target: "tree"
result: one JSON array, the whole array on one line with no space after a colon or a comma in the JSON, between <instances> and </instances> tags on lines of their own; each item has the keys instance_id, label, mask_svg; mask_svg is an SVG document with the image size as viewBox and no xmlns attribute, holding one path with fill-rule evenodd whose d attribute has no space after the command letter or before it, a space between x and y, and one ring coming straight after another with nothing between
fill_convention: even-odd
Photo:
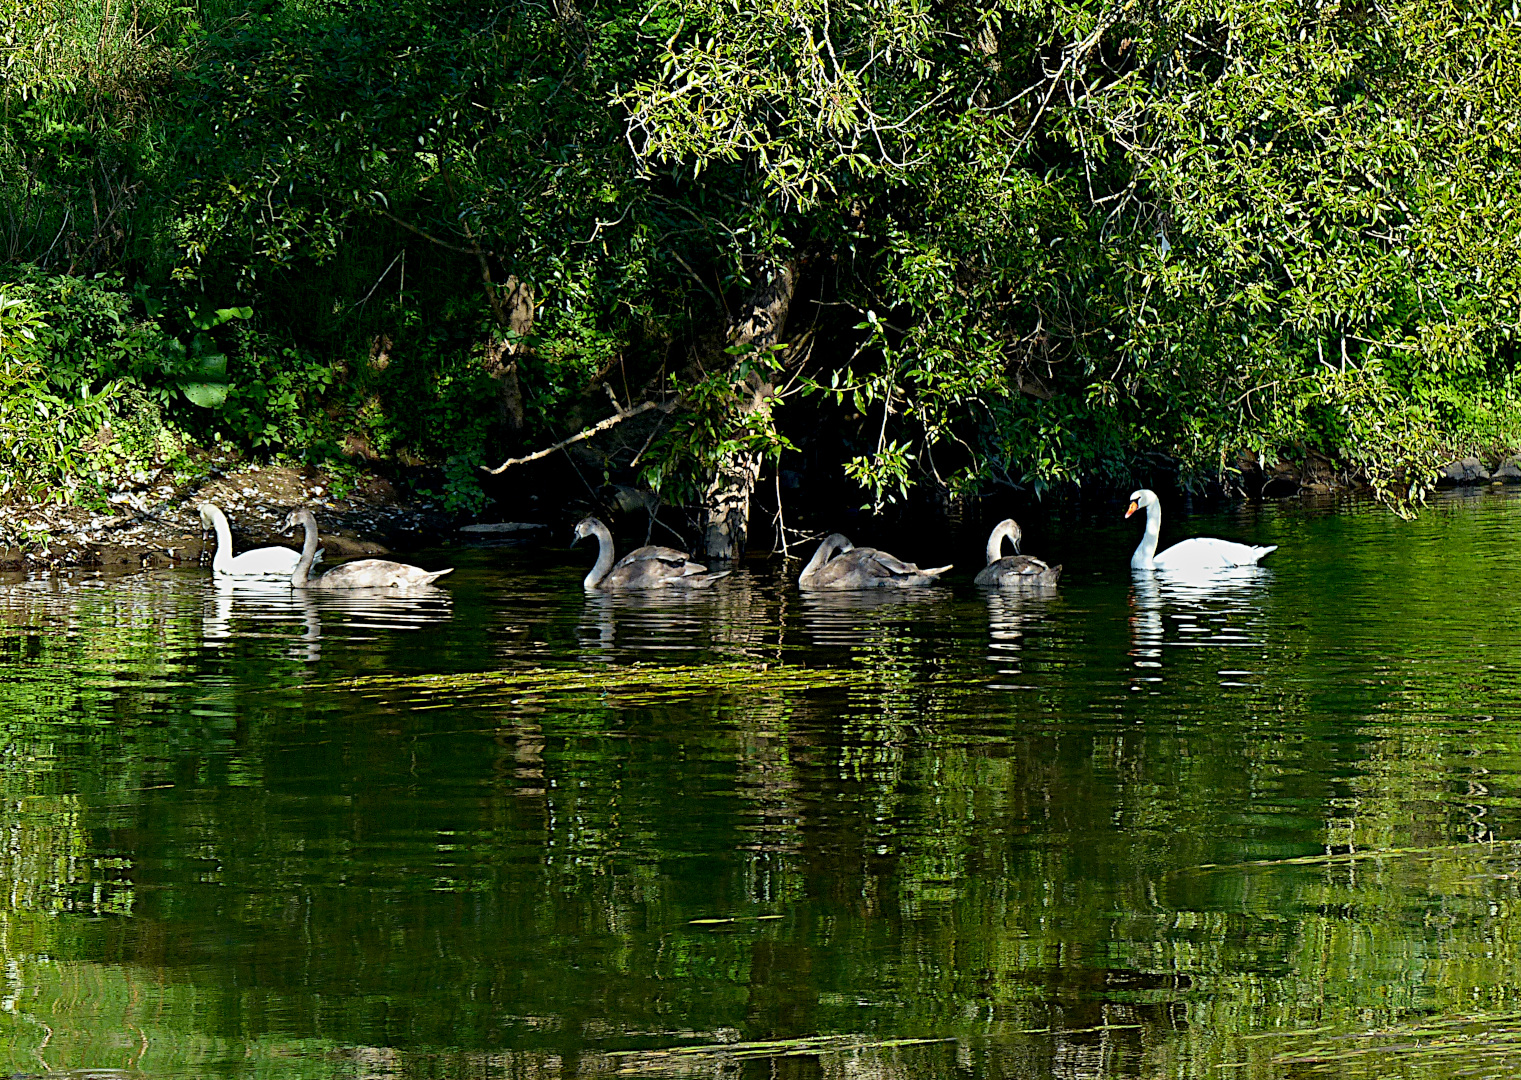
<instances>
[{"instance_id":1,"label":"tree","mask_svg":"<svg viewBox=\"0 0 1521 1080\"><path fill-rule=\"evenodd\" d=\"M428 348L463 351L476 379L441 423L440 453L463 461L636 433L606 469L698 510L709 556L734 557L745 548L749 501L763 469L826 426L838 439L828 456L879 506L924 482L958 492L1126 481L1164 461L1187 483L1232 478L1240 456L1321 453L1367 476L1397 505L1419 496L1436 463L1459 452L1521 444L1514 352L1519 286L1514 265L1518 78L1505 63L1519 32L1510 8L1473 9L1427 0L1380 7L1184 0L1162 4L804 0L474 5L455 0L354 1L337 7L251 5L235 19L204 27L182 63L154 67L161 91L119 128L117 189L136 191L129 232L173 252L179 288L281 314L267 332L333 359L404 332L453 327ZM7 114L10 135L64 123L73 99L39 75L26 78L48 104ZM55 169L49 180L79 208L89 203L83 173ZM99 144L112 98L91 97ZM399 283L387 306L366 303L382 281Z\"/></svg>"}]
</instances>

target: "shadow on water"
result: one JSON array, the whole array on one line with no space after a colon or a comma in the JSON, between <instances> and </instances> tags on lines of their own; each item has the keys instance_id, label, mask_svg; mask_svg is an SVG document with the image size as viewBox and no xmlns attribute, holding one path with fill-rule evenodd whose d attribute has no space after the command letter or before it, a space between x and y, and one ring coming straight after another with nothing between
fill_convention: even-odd
<instances>
[{"instance_id":1,"label":"shadow on water","mask_svg":"<svg viewBox=\"0 0 1521 1080\"><path fill-rule=\"evenodd\" d=\"M1199 581L1128 571L1134 531L1111 523L1044 539L1069 570L1055 591L1004 594L957 581L915 593L801 596L785 571L752 566L702 593L585 596L582 564L556 550L450 552L458 571L429 596L306 594L255 586L219 588L202 572L18 580L0 587L0 943L0 1072L7 1074L388 1078L658 1076L1215 1078L1512 1076L1521 1066L1521 709L1520 498L1443 500L1417 522L1291 506L1168 520L1169 537L1200 533L1281 545L1263 570Z\"/></svg>"}]
</instances>

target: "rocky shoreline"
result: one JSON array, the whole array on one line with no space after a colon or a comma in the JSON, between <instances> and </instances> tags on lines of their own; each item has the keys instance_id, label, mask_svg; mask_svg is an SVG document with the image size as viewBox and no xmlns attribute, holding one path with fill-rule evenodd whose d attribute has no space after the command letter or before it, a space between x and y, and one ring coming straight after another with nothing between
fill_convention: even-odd
<instances>
[{"instance_id":1,"label":"rocky shoreline","mask_svg":"<svg viewBox=\"0 0 1521 1080\"><path fill-rule=\"evenodd\" d=\"M216 539L203 531L197 508L203 501L218 504L230 518L236 550L272 544L296 545L296 538L277 532L280 522L292 507L309 505L318 518L328 559L382 555L424 547L451 535L468 542L520 541L534 537L543 526L519 523L462 525L431 504L404 502L390 482L374 472L347 479L313 468L277 464L228 463L184 484L164 476L141 475L133 487L107 496L109 510L49 502L0 504L0 572L14 572L84 567L120 572L176 566L209 565ZM1357 480L1337 472L1331 461L1312 455L1298 463L1284 461L1264 469L1254 460L1241 460L1244 493L1253 498L1274 499L1331 494L1358 489ZM1443 465L1433 480L1438 489L1521 484L1521 453L1489 460L1469 456Z\"/></svg>"},{"instance_id":2,"label":"rocky shoreline","mask_svg":"<svg viewBox=\"0 0 1521 1080\"><path fill-rule=\"evenodd\" d=\"M1489 484L1521 484L1521 455L1510 455L1488 466L1478 457L1468 457L1446 464L1439 472L1437 479L1438 486L1447 487L1470 486Z\"/></svg>"},{"instance_id":3,"label":"rocky shoreline","mask_svg":"<svg viewBox=\"0 0 1521 1080\"><path fill-rule=\"evenodd\" d=\"M230 518L236 549L273 544L295 545L293 538L276 532L285 514L296 505L310 505L320 522L321 539L329 558L387 554L396 549L415 548L452 529L449 518L431 507L404 503L386 479L367 473L352 483L314 469L277 465L244 464L224 469L214 468L194 483L177 484L170 478L141 475L135 488L108 496L109 512L73 505L46 503L0 505L0 571L93 567L118 571L209 563L216 539L204 535L197 508L203 501L218 504Z\"/></svg>"},{"instance_id":4,"label":"rocky shoreline","mask_svg":"<svg viewBox=\"0 0 1521 1080\"><path fill-rule=\"evenodd\" d=\"M1366 481L1361 477L1344 472L1330 459L1311 452L1299 460L1281 459L1273 465L1265 466L1253 454L1245 453L1237 460L1237 468L1241 477L1240 483L1227 486L1251 498L1277 499L1303 495L1326 495L1367 489ZM1487 459L1471 456L1451 461L1437 469L1431 481L1439 489L1521 483L1521 454L1493 454Z\"/></svg>"}]
</instances>

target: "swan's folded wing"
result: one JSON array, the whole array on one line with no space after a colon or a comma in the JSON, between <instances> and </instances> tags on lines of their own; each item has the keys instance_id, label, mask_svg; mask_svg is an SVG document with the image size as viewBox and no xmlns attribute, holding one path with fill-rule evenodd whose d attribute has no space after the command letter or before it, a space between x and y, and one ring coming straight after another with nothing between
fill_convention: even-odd
<instances>
[{"instance_id":1,"label":"swan's folded wing","mask_svg":"<svg viewBox=\"0 0 1521 1080\"><path fill-rule=\"evenodd\" d=\"M614 566L614 570L632 571L632 576L625 574L628 581L640 580L652 583L659 579L696 577L710 573L708 566L695 562L687 553L667 547L655 545L647 545L630 552ZM726 571L715 576L725 576Z\"/></svg>"},{"instance_id":2,"label":"swan's folded wing","mask_svg":"<svg viewBox=\"0 0 1521 1080\"><path fill-rule=\"evenodd\" d=\"M1157 569L1187 570L1256 565L1263 557L1276 549L1276 545L1264 547L1248 545L1216 538L1200 537L1183 540L1155 556L1154 565Z\"/></svg>"},{"instance_id":3,"label":"swan's folded wing","mask_svg":"<svg viewBox=\"0 0 1521 1080\"><path fill-rule=\"evenodd\" d=\"M1051 570L1050 566L1040 559L1028 556L1017 555L1003 558L993 565L999 566L1005 575L1020 576L1034 576L1047 573Z\"/></svg>"},{"instance_id":4,"label":"swan's folded wing","mask_svg":"<svg viewBox=\"0 0 1521 1080\"><path fill-rule=\"evenodd\" d=\"M395 565L384 560L362 559L340 564L312 582L324 588L388 587L390 583L390 566Z\"/></svg>"},{"instance_id":5,"label":"swan's folded wing","mask_svg":"<svg viewBox=\"0 0 1521 1080\"><path fill-rule=\"evenodd\" d=\"M977 574L975 580L977 584L1016 587L1053 585L1059 580L1062 569L1060 565L1054 567L1035 557L1018 555L1005 557L990 564Z\"/></svg>"},{"instance_id":6,"label":"swan's folded wing","mask_svg":"<svg viewBox=\"0 0 1521 1080\"><path fill-rule=\"evenodd\" d=\"M888 576L914 576L921 573L916 564L906 562L884 551L868 548L856 548L849 554L861 556L863 566L870 563L875 571Z\"/></svg>"},{"instance_id":7,"label":"swan's folded wing","mask_svg":"<svg viewBox=\"0 0 1521 1080\"><path fill-rule=\"evenodd\" d=\"M299 560L299 553L289 548L278 546L272 546L246 551L230 559L220 574L224 576L289 576Z\"/></svg>"},{"instance_id":8,"label":"swan's folded wing","mask_svg":"<svg viewBox=\"0 0 1521 1080\"><path fill-rule=\"evenodd\" d=\"M629 566L639 562L651 560L675 566L693 565L689 554L668 547L656 545L647 545L631 551L614 565L618 567Z\"/></svg>"}]
</instances>

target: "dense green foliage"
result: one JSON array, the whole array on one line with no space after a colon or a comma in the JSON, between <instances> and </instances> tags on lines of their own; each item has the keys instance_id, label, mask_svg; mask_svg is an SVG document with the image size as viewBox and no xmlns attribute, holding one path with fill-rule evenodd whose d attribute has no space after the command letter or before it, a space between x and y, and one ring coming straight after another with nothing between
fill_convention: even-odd
<instances>
[{"instance_id":1,"label":"dense green foliage","mask_svg":"<svg viewBox=\"0 0 1521 1080\"><path fill-rule=\"evenodd\" d=\"M694 496L717 461L738 448L796 451L887 499L928 478L957 490L1123 480L1167 462L1187 482L1229 477L1247 450L1269 461L1316 451L1366 475L1396 501L1416 494L1445 456L1521 445L1514 349L1521 287L1514 259L1521 77L1510 64L1521 26L1510 7L1404 0L1386 6L1178 0L1155 7L992 0L931 6L916 0L797 0L485 5L454 0L204 0L198 5L4 1L0 72L0 255L42 327L75 326L78 295L115 310L120 341L90 323L91 351L35 356L28 409L117 410L112 395L135 393L157 403L166 432L318 457L356 448L393 461L447 463L451 506L478 508L475 465L552 441L607 413L601 382L628 405L680 392L687 403L638 461L643 477L676 498ZM765 357L780 396L759 413L720 345L751 296L784 265L798 273L784 345Z\"/></svg>"}]
</instances>

